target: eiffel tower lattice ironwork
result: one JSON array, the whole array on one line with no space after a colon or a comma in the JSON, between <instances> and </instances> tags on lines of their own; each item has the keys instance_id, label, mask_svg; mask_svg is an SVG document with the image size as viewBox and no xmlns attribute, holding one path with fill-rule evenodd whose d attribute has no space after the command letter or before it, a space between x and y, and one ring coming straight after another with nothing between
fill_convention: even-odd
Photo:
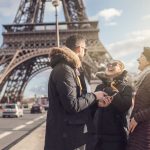
<instances>
[{"instance_id":1,"label":"eiffel tower lattice ironwork","mask_svg":"<svg viewBox=\"0 0 150 150\"><path fill-rule=\"evenodd\" d=\"M0 70L1 68L0 77L0 84L1 98L0 102L4 102L8 100L15 101L21 101L23 94L25 88L28 83L34 76L40 72L49 68L49 63L50 59L48 57L52 47L56 45L55 37L56 37L55 23L45 23L43 22L45 6L46 6L47 2L51 2L51 0L21 0L18 10L13 23L8 25L3 25L3 41L2 45L0 49ZM62 5L65 19L65 21L59 23L60 45L64 45L67 37L73 34L83 34L87 39L87 43L88 53L84 60L85 64L93 69L93 72L96 67L92 67L96 58L97 59L102 62L103 60L107 61L112 58L107 51L106 51L98 37L99 30L97 21L89 21L85 11L83 0L61 0Z\"/></svg>"}]
</instances>

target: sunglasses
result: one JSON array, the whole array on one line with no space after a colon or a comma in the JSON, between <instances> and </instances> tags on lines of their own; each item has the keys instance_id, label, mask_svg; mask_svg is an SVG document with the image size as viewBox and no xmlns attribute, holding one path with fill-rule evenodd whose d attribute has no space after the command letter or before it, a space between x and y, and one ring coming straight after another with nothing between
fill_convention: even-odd
<instances>
[{"instance_id":1,"label":"sunglasses","mask_svg":"<svg viewBox=\"0 0 150 150\"><path fill-rule=\"evenodd\" d=\"M117 66L118 63L116 62L112 63L108 63L107 66L108 67L113 67Z\"/></svg>"}]
</instances>

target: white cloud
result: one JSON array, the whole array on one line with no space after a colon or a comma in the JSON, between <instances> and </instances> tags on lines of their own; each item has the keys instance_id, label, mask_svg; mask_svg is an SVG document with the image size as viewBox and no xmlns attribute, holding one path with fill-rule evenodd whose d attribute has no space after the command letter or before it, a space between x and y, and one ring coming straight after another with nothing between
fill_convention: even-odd
<instances>
[{"instance_id":1,"label":"white cloud","mask_svg":"<svg viewBox=\"0 0 150 150\"><path fill-rule=\"evenodd\" d=\"M117 24L117 22L106 22L106 25L109 26L116 26Z\"/></svg>"},{"instance_id":2,"label":"white cloud","mask_svg":"<svg viewBox=\"0 0 150 150\"><path fill-rule=\"evenodd\" d=\"M142 20L150 20L150 14L148 15L147 15L143 17L142 16Z\"/></svg>"},{"instance_id":3,"label":"white cloud","mask_svg":"<svg viewBox=\"0 0 150 150\"><path fill-rule=\"evenodd\" d=\"M46 70L38 74L32 78L26 88L25 87L24 97L34 97L35 93L37 96L46 95L47 95L48 87L48 81L51 70L52 69L47 69L49 70Z\"/></svg>"},{"instance_id":4,"label":"white cloud","mask_svg":"<svg viewBox=\"0 0 150 150\"><path fill-rule=\"evenodd\" d=\"M101 11L100 11L95 15L91 17L90 16L90 20L98 20L100 17L104 19L105 22L103 23L107 26L116 26L117 24L117 22L111 21L116 17L120 17L121 16L123 11L122 10L118 10L114 8L108 8L110 9L105 9Z\"/></svg>"},{"instance_id":5,"label":"white cloud","mask_svg":"<svg viewBox=\"0 0 150 150\"><path fill-rule=\"evenodd\" d=\"M109 46L108 44L108 49L114 59L119 59L124 61L128 69L132 71L137 71L137 61L136 61L140 54L143 50L143 47L150 47L150 29L148 30L146 30L136 31L128 34L125 40L120 41L112 43Z\"/></svg>"},{"instance_id":6,"label":"white cloud","mask_svg":"<svg viewBox=\"0 0 150 150\"><path fill-rule=\"evenodd\" d=\"M52 4L51 2L47 2L46 4L44 16L44 22L50 22L53 21L51 22L55 21L55 8ZM58 7L57 6L58 14L58 18L60 16L60 12L64 11L62 9L62 3L61 1Z\"/></svg>"},{"instance_id":7,"label":"white cloud","mask_svg":"<svg viewBox=\"0 0 150 150\"><path fill-rule=\"evenodd\" d=\"M95 15L89 18L93 20L97 20L100 18L98 17L103 17L106 22L108 22L112 20L113 19L115 18L113 17L117 17L121 16L123 11L122 10L118 10L114 8L108 8L110 9L105 9L101 11L100 11Z\"/></svg>"},{"instance_id":8,"label":"white cloud","mask_svg":"<svg viewBox=\"0 0 150 150\"><path fill-rule=\"evenodd\" d=\"M45 10L47 12L55 12L55 7L53 6L51 2L47 2ZM61 11L62 7L62 3L61 1L58 7L57 6L58 12Z\"/></svg>"},{"instance_id":9,"label":"white cloud","mask_svg":"<svg viewBox=\"0 0 150 150\"><path fill-rule=\"evenodd\" d=\"M111 21L114 17L118 17L122 15L122 10L118 10L114 8L108 8L110 9L105 9L99 12L98 14L99 16L104 18L106 22L107 21Z\"/></svg>"}]
</instances>

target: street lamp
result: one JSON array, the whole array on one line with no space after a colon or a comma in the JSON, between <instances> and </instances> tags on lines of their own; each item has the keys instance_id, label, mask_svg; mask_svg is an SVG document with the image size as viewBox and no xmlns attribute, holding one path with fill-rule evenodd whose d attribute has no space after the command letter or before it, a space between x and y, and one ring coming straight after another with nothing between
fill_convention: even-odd
<instances>
[{"instance_id":1,"label":"street lamp","mask_svg":"<svg viewBox=\"0 0 150 150\"><path fill-rule=\"evenodd\" d=\"M59 41L59 34L58 21L58 17L57 8L60 2L60 0L52 0L52 3L55 8L56 24L56 38L58 48L60 44Z\"/></svg>"}]
</instances>

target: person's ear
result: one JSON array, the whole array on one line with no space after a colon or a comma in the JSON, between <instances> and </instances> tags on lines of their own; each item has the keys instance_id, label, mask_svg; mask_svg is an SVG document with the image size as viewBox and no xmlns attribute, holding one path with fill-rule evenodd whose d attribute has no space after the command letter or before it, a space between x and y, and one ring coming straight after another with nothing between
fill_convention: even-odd
<instances>
[{"instance_id":1,"label":"person's ear","mask_svg":"<svg viewBox=\"0 0 150 150\"><path fill-rule=\"evenodd\" d=\"M80 47L77 47L76 49L76 53L80 53Z\"/></svg>"}]
</instances>

